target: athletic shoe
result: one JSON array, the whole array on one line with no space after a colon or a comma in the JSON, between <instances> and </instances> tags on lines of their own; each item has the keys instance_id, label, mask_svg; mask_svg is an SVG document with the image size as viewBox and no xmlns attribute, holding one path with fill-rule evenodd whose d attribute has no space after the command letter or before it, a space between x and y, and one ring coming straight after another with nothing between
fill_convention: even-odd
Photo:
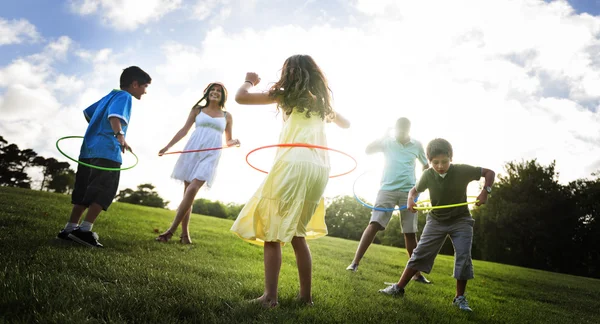
<instances>
[{"instance_id":1,"label":"athletic shoe","mask_svg":"<svg viewBox=\"0 0 600 324\"><path fill-rule=\"evenodd\" d=\"M431 284L431 281L430 281L423 276L424 275L420 275L417 277L413 277L412 280L420 283L427 284Z\"/></svg>"},{"instance_id":2,"label":"athletic shoe","mask_svg":"<svg viewBox=\"0 0 600 324\"><path fill-rule=\"evenodd\" d=\"M98 234L94 232L88 231L81 231L80 229L76 229L70 233L68 237L74 241L80 244L91 247L97 247L101 248L104 246L98 241L99 237Z\"/></svg>"},{"instance_id":3,"label":"athletic shoe","mask_svg":"<svg viewBox=\"0 0 600 324\"><path fill-rule=\"evenodd\" d=\"M404 289L399 287L397 283L396 283L378 291L381 293L382 293L396 297L402 297L404 294Z\"/></svg>"},{"instance_id":4,"label":"athletic shoe","mask_svg":"<svg viewBox=\"0 0 600 324\"><path fill-rule=\"evenodd\" d=\"M461 310L463 311L472 312L472 309L469 307L467 299L466 300L465 296L459 296L453 299L453 305L457 307Z\"/></svg>"},{"instance_id":5,"label":"athletic shoe","mask_svg":"<svg viewBox=\"0 0 600 324\"><path fill-rule=\"evenodd\" d=\"M358 269L358 264L352 263L345 269L353 272L356 272Z\"/></svg>"},{"instance_id":6,"label":"athletic shoe","mask_svg":"<svg viewBox=\"0 0 600 324\"><path fill-rule=\"evenodd\" d=\"M72 232L68 232L64 229L63 229L57 234L57 238L59 238L63 240L70 241L72 240L69 238L69 234Z\"/></svg>"}]
</instances>

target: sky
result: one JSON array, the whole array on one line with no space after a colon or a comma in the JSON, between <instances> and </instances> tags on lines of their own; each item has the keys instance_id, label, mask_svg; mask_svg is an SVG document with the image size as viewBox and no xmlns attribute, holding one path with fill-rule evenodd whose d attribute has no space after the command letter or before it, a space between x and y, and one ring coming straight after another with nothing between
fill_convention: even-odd
<instances>
[{"instance_id":1,"label":"sky","mask_svg":"<svg viewBox=\"0 0 600 324\"><path fill-rule=\"evenodd\" d=\"M248 71L257 72L263 80L254 91L263 91L276 80L285 58L295 54L310 54L325 72L333 92L334 108L353 122L349 130L328 126L328 146L350 154L359 162L356 172L330 180L325 197L352 194L355 180L357 194L374 199L383 161L381 154L367 156L363 151L370 142L382 136L398 117L408 117L412 123L411 136L426 145L432 138L444 137L454 145L454 162L491 168L502 175L505 162L536 159L545 166L555 160L561 183L587 177L600 168L600 1L594 0L503 0L411 1L389 0L73 0L67 1L23 0L0 2L0 136L22 148L31 148L43 156L66 160L53 146L59 137L84 134L87 125L81 111L118 86L119 75L126 66L138 65L149 73L154 81L141 101L134 100L127 140L140 159L139 166L121 173L120 189L133 188L142 183L153 183L160 195L171 202L170 209L178 206L184 186L169 177L177 157L156 155L185 123L190 107L200 98L207 83L222 81L231 93L226 108L234 118L233 135L241 141L241 147L223 150L214 187L200 192L197 197L244 204L265 177L246 164L246 153L255 148L276 143L282 122L274 106L240 106L232 98ZM352 160L332 152L332 172L344 172L352 167ZM266 149L250 156L252 162L266 170L275 151ZM80 141L62 141L65 150L76 157ZM182 149L191 133L172 149ZM134 162L129 154L124 156L124 166ZM479 183L475 183L468 190L476 196Z\"/></svg>"}]
</instances>

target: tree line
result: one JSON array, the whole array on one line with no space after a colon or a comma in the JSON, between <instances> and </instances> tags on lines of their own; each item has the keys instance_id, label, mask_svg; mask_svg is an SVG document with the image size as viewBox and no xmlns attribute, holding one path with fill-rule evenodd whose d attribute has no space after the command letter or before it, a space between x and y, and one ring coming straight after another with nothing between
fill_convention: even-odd
<instances>
[{"instance_id":1,"label":"tree line","mask_svg":"<svg viewBox=\"0 0 600 324\"><path fill-rule=\"evenodd\" d=\"M549 165L541 165L535 160L519 162L510 162L505 165L505 173L497 177L492 193L489 197L487 204L473 209L472 214L475 220L472 253L474 259L489 261L570 274L600 278L600 175L592 174L592 179L579 179L562 185L559 181L554 162ZM350 196L340 196L335 198L328 204L326 218L329 231L329 235L358 241L370 218L371 210L363 206ZM385 231L378 233L374 243L400 247L404 247L399 218L394 216ZM441 250L443 254L453 254L453 249L449 238ZM419 212L419 231L423 229L426 216Z\"/></svg>"},{"instance_id":2,"label":"tree line","mask_svg":"<svg viewBox=\"0 0 600 324\"><path fill-rule=\"evenodd\" d=\"M41 171L42 179L38 188L43 190L60 193L69 193L72 191L75 177L75 172L71 169L69 162L62 162L52 158L45 158L39 155L33 149L25 149L21 150L16 144L9 143L0 135L0 186L5 186L32 189L32 180L28 173L29 170L34 169Z\"/></svg>"}]
</instances>

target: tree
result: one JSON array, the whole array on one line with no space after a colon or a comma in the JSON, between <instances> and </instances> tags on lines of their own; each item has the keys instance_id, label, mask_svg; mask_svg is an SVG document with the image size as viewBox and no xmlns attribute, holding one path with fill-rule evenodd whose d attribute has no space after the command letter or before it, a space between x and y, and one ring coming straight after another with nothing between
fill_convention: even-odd
<instances>
[{"instance_id":1,"label":"tree","mask_svg":"<svg viewBox=\"0 0 600 324\"><path fill-rule=\"evenodd\" d=\"M336 196L327 207L326 214L326 219L329 235L337 237L355 240L359 240L365 228L368 224L370 220L371 210L363 206L352 197L350 196Z\"/></svg>"},{"instance_id":2,"label":"tree","mask_svg":"<svg viewBox=\"0 0 600 324\"><path fill-rule=\"evenodd\" d=\"M40 190L44 190L60 193L64 193L71 192L75 181L75 172L70 169L70 164L66 162L60 162L53 158L45 158L41 156L37 156L31 159L31 163L32 163L42 168L42 174L43 176Z\"/></svg>"},{"instance_id":3,"label":"tree","mask_svg":"<svg viewBox=\"0 0 600 324\"><path fill-rule=\"evenodd\" d=\"M25 171L26 167L30 166L29 161L33 159L37 154L32 150L26 149L28 150L21 151L16 144L9 144L4 138L0 136L0 186L6 186L26 188L30 188L31 186L30 178Z\"/></svg>"},{"instance_id":4,"label":"tree","mask_svg":"<svg viewBox=\"0 0 600 324\"><path fill-rule=\"evenodd\" d=\"M75 172L67 167L67 168L60 171L53 175L47 187L49 191L52 191L58 193L64 193L68 194L72 193L74 187L75 179Z\"/></svg>"},{"instance_id":5,"label":"tree","mask_svg":"<svg viewBox=\"0 0 600 324\"><path fill-rule=\"evenodd\" d=\"M226 207L226 211L227 217L225 218L232 219L236 219L239 214L245 205L245 204L228 203L225 207Z\"/></svg>"},{"instance_id":6,"label":"tree","mask_svg":"<svg viewBox=\"0 0 600 324\"><path fill-rule=\"evenodd\" d=\"M505 165L507 175L499 176L487 204L472 211L475 219L473 255L480 259L541 269L564 272L576 262L576 256L572 253L564 253L577 247L573 240L576 236L577 218L573 212L575 204L566 188L558 183L558 174L555 170L555 162L545 167L533 160L519 163L510 162Z\"/></svg>"},{"instance_id":7,"label":"tree","mask_svg":"<svg viewBox=\"0 0 600 324\"><path fill-rule=\"evenodd\" d=\"M227 218L227 212L226 208L223 204L218 201L214 202L207 199L200 198L194 201L192 208L192 212L198 214L217 217L220 218Z\"/></svg>"},{"instance_id":8,"label":"tree","mask_svg":"<svg viewBox=\"0 0 600 324\"><path fill-rule=\"evenodd\" d=\"M154 189L156 187L149 183L138 185L137 190L133 190L128 188L120 191L116 197L118 202L122 202L141 205L153 207L165 208L169 202L164 200L158 194Z\"/></svg>"},{"instance_id":9,"label":"tree","mask_svg":"<svg viewBox=\"0 0 600 324\"><path fill-rule=\"evenodd\" d=\"M579 275L592 276L600 278L600 251L597 246L600 246L600 177L594 172L597 178L593 180L578 180L571 182L568 186L576 205L574 212L578 220L576 233L578 234L573 239L577 247L569 253L577 254L578 262L571 273Z\"/></svg>"}]
</instances>

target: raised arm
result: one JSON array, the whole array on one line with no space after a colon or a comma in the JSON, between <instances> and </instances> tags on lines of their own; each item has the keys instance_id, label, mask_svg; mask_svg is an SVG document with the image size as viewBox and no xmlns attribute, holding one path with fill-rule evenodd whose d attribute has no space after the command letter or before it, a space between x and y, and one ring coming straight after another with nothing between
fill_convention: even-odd
<instances>
[{"instance_id":1,"label":"raised arm","mask_svg":"<svg viewBox=\"0 0 600 324\"><path fill-rule=\"evenodd\" d=\"M366 154L371 154L384 151L383 150L383 140L388 136L389 130L388 128L385 133L378 139L372 142L367 146L365 150Z\"/></svg>"},{"instance_id":2,"label":"raised arm","mask_svg":"<svg viewBox=\"0 0 600 324\"><path fill-rule=\"evenodd\" d=\"M276 100L270 97L268 92L250 93L249 89L259 84L260 80L261 80L256 73L248 72L246 76L245 82L241 85L237 92L235 97L235 101L239 104L246 105L264 105L271 104L276 102Z\"/></svg>"},{"instance_id":3,"label":"raised arm","mask_svg":"<svg viewBox=\"0 0 600 324\"><path fill-rule=\"evenodd\" d=\"M172 139L164 148L159 151L158 155L161 156L167 151L174 145L184 137L185 137L192 126L194 124L196 116L196 112L193 108L189 114L185 124L184 125L175 135Z\"/></svg>"},{"instance_id":4,"label":"raised arm","mask_svg":"<svg viewBox=\"0 0 600 324\"><path fill-rule=\"evenodd\" d=\"M338 126L345 129L349 128L351 124L350 121L340 114L336 112L335 111L335 116L331 121L337 125Z\"/></svg>"}]
</instances>

